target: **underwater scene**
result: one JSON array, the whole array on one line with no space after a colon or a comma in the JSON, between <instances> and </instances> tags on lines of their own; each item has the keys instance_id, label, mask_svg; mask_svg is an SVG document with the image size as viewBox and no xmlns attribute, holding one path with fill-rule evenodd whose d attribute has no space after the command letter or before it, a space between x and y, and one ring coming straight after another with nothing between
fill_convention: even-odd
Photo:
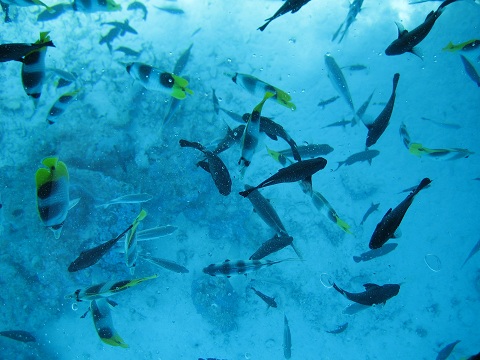
<instances>
[{"instance_id":1,"label":"underwater scene","mask_svg":"<svg viewBox=\"0 0 480 360\"><path fill-rule=\"evenodd\" d=\"M0 64L0 139L2 150L0 180L0 359L208 359L212 360L285 359L480 359L480 206L480 142L480 0L417 1L255 0L1 0Z\"/></svg>"}]
</instances>

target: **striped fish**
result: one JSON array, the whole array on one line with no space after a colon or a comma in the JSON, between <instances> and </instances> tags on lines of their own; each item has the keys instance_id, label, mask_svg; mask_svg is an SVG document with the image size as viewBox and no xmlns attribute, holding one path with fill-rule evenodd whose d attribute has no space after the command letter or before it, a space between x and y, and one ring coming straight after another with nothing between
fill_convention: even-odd
<instances>
[{"instance_id":1,"label":"striped fish","mask_svg":"<svg viewBox=\"0 0 480 360\"><path fill-rule=\"evenodd\" d=\"M222 263L215 264L211 264L203 269L203 273L213 276L224 276L229 277L233 275L238 275L250 273L266 267L286 261L293 261L298 259L287 259L275 261L269 260L237 260L231 261L227 259Z\"/></svg>"},{"instance_id":2,"label":"striped fish","mask_svg":"<svg viewBox=\"0 0 480 360\"><path fill-rule=\"evenodd\" d=\"M133 276L135 270L136 262L138 258L137 236L136 231L139 224L141 220L142 220L147 216L147 212L144 210L142 210L134 223L132 227L125 236L125 262L127 266L130 270L130 272Z\"/></svg>"},{"instance_id":3,"label":"striped fish","mask_svg":"<svg viewBox=\"0 0 480 360\"><path fill-rule=\"evenodd\" d=\"M55 123L60 116L64 113L68 106L72 101L76 99L76 97L81 90L80 89L74 91L68 92L60 96L54 104L50 109L47 118L47 122L51 125Z\"/></svg>"},{"instance_id":4,"label":"striped fish","mask_svg":"<svg viewBox=\"0 0 480 360\"><path fill-rule=\"evenodd\" d=\"M117 4L114 0L74 0L72 6L74 11L79 11L84 13L103 12L117 11L121 10L121 5Z\"/></svg>"},{"instance_id":5,"label":"striped fish","mask_svg":"<svg viewBox=\"0 0 480 360\"><path fill-rule=\"evenodd\" d=\"M128 348L128 346L120 336L115 329L113 324L113 320L111 314L108 302L104 299L99 299L98 301L96 300L91 301L90 308L95 328L102 342L112 346L119 346L123 348Z\"/></svg>"}]
</instances>

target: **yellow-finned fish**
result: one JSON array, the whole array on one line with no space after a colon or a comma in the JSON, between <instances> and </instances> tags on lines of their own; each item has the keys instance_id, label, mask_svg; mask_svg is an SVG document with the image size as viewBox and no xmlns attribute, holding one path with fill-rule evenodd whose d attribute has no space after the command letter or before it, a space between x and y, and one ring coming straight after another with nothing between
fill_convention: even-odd
<instances>
[{"instance_id":1,"label":"yellow-finned fish","mask_svg":"<svg viewBox=\"0 0 480 360\"><path fill-rule=\"evenodd\" d=\"M263 95L267 92L270 92L274 94L273 98L280 104L292 110L296 110L296 106L291 101L291 96L284 91L261 80L251 75L239 73L231 74L224 74L231 77L232 81L242 87L249 92L254 95Z\"/></svg>"},{"instance_id":2,"label":"yellow-finned fish","mask_svg":"<svg viewBox=\"0 0 480 360\"><path fill-rule=\"evenodd\" d=\"M51 8L40 0L2 0L2 3L9 5L12 5L21 7L34 6L36 5L43 6L49 10L51 10Z\"/></svg>"},{"instance_id":3,"label":"yellow-finned fish","mask_svg":"<svg viewBox=\"0 0 480 360\"><path fill-rule=\"evenodd\" d=\"M55 123L58 119L66 110L68 106L71 102L75 100L81 89L68 92L60 96L50 109L47 116L47 122L51 125Z\"/></svg>"},{"instance_id":4,"label":"yellow-finned fish","mask_svg":"<svg viewBox=\"0 0 480 360\"><path fill-rule=\"evenodd\" d=\"M74 0L72 6L74 11L79 11L85 13L102 12L106 12L117 11L121 10L121 5L117 4L114 0Z\"/></svg>"},{"instance_id":5,"label":"yellow-finned fish","mask_svg":"<svg viewBox=\"0 0 480 360\"><path fill-rule=\"evenodd\" d=\"M316 208L320 211L326 209L326 216L346 233L351 234L350 227L345 221L341 219L331 205L324 196L317 191L312 191L311 195L312 197L312 201Z\"/></svg>"},{"instance_id":6,"label":"yellow-finned fish","mask_svg":"<svg viewBox=\"0 0 480 360\"><path fill-rule=\"evenodd\" d=\"M188 94L192 95L193 91L187 87L189 82L185 79L172 73L166 72L146 64L138 62L128 63L126 67L127 72L136 80L140 82L147 90L159 91L180 100L185 99Z\"/></svg>"},{"instance_id":7,"label":"yellow-finned fish","mask_svg":"<svg viewBox=\"0 0 480 360\"><path fill-rule=\"evenodd\" d=\"M136 262L138 258L137 236L136 231L139 224L147 215L147 211L142 209L140 213L132 227L125 236L125 262L127 266L130 270L130 272L133 276L135 270Z\"/></svg>"},{"instance_id":8,"label":"yellow-finned fish","mask_svg":"<svg viewBox=\"0 0 480 360\"><path fill-rule=\"evenodd\" d=\"M92 300L90 304L90 308L92 315L93 321L96 331L100 338L102 342L112 346L119 346L123 348L127 348L129 347L120 336L115 329L113 324L113 320L111 314L108 301L104 299Z\"/></svg>"},{"instance_id":9,"label":"yellow-finned fish","mask_svg":"<svg viewBox=\"0 0 480 360\"><path fill-rule=\"evenodd\" d=\"M457 44L453 44L453 42L450 42L441 50L446 51L454 52L459 51L466 51L473 50L479 47L480 45L480 40L478 39L473 39Z\"/></svg>"},{"instance_id":10,"label":"yellow-finned fish","mask_svg":"<svg viewBox=\"0 0 480 360\"><path fill-rule=\"evenodd\" d=\"M59 161L57 157L50 157L43 159L42 164L48 167L38 169L35 176L36 183L37 207L39 215L44 225L52 230L56 239L60 237L61 231L69 209L72 207L69 197L69 175L65 163Z\"/></svg>"},{"instance_id":11,"label":"yellow-finned fish","mask_svg":"<svg viewBox=\"0 0 480 360\"><path fill-rule=\"evenodd\" d=\"M468 150L469 149L456 148L434 149L428 148L419 143L411 143L409 146L409 152L419 157L426 155L432 157L442 157L450 154L454 155L448 159L452 160L462 158L466 158L475 153Z\"/></svg>"}]
</instances>

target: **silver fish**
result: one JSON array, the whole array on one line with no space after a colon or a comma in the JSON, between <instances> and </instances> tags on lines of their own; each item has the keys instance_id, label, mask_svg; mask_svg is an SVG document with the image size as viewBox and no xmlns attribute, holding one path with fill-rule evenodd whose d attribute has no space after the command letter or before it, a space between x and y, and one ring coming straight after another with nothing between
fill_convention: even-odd
<instances>
[{"instance_id":1,"label":"silver fish","mask_svg":"<svg viewBox=\"0 0 480 360\"><path fill-rule=\"evenodd\" d=\"M150 195L145 193L139 193L137 194L131 194L122 196L111 200L105 203L100 205L96 205L97 208L100 207L106 208L111 205L118 204L136 204L145 202L149 201L154 197Z\"/></svg>"},{"instance_id":2,"label":"silver fish","mask_svg":"<svg viewBox=\"0 0 480 360\"><path fill-rule=\"evenodd\" d=\"M355 112L353 103L351 95L346 81L341 69L338 65L333 57L329 52L324 56L325 62L327 68L328 76L333 86L339 95L341 95L347 103L352 111Z\"/></svg>"},{"instance_id":3,"label":"silver fish","mask_svg":"<svg viewBox=\"0 0 480 360\"><path fill-rule=\"evenodd\" d=\"M142 230L137 232L137 241L155 240L155 239L169 235L176 231L178 228L174 226L170 225L166 225L164 226L160 226L153 228Z\"/></svg>"},{"instance_id":4,"label":"silver fish","mask_svg":"<svg viewBox=\"0 0 480 360\"><path fill-rule=\"evenodd\" d=\"M153 257L149 255L144 254L140 254L140 257L149 262L153 264L164 268L171 271L178 273L189 273L189 270L185 268L185 267L170 260L159 258Z\"/></svg>"}]
</instances>

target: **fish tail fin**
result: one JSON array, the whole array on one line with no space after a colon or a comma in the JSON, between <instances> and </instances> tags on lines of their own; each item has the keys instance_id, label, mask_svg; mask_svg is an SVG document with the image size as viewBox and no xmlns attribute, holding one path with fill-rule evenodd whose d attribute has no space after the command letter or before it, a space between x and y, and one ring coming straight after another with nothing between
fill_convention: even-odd
<instances>
[{"instance_id":1,"label":"fish tail fin","mask_svg":"<svg viewBox=\"0 0 480 360\"><path fill-rule=\"evenodd\" d=\"M357 263L361 262L361 257L355 256L353 256L353 260Z\"/></svg>"},{"instance_id":2,"label":"fish tail fin","mask_svg":"<svg viewBox=\"0 0 480 360\"><path fill-rule=\"evenodd\" d=\"M260 26L257 30L259 30L263 32L267 26L268 26L271 21L272 20L268 20L264 25Z\"/></svg>"},{"instance_id":3,"label":"fish tail fin","mask_svg":"<svg viewBox=\"0 0 480 360\"><path fill-rule=\"evenodd\" d=\"M340 161L339 163L338 161L338 165L337 168L333 171L336 171L346 162L344 161Z\"/></svg>"},{"instance_id":4,"label":"fish tail fin","mask_svg":"<svg viewBox=\"0 0 480 360\"><path fill-rule=\"evenodd\" d=\"M255 187L253 187L244 191L239 192L239 194L245 198L248 197L249 194L256 189L258 188Z\"/></svg>"},{"instance_id":5,"label":"fish tail fin","mask_svg":"<svg viewBox=\"0 0 480 360\"><path fill-rule=\"evenodd\" d=\"M442 3L437 10L437 13L441 14L444 10L444 8L452 3L458 1L456 0L446 0L443 2Z\"/></svg>"},{"instance_id":6,"label":"fish tail fin","mask_svg":"<svg viewBox=\"0 0 480 360\"><path fill-rule=\"evenodd\" d=\"M333 284L333 288L340 293L345 296L345 291L337 286L334 282Z\"/></svg>"},{"instance_id":7,"label":"fish tail fin","mask_svg":"<svg viewBox=\"0 0 480 360\"><path fill-rule=\"evenodd\" d=\"M428 185L433 181L428 178L424 178L413 192L412 195L414 196L419 193L422 189L428 186Z\"/></svg>"},{"instance_id":8,"label":"fish tail fin","mask_svg":"<svg viewBox=\"0 0 480 360\"><path fill-rule=\"evenodd\" d=\"M204 146L197 142L193 142L182 139L180 139L179 142L180 146L183 147L189 147L194 148L198 150L203 152L205 150Z\"/></svg>"}]
</instances>

